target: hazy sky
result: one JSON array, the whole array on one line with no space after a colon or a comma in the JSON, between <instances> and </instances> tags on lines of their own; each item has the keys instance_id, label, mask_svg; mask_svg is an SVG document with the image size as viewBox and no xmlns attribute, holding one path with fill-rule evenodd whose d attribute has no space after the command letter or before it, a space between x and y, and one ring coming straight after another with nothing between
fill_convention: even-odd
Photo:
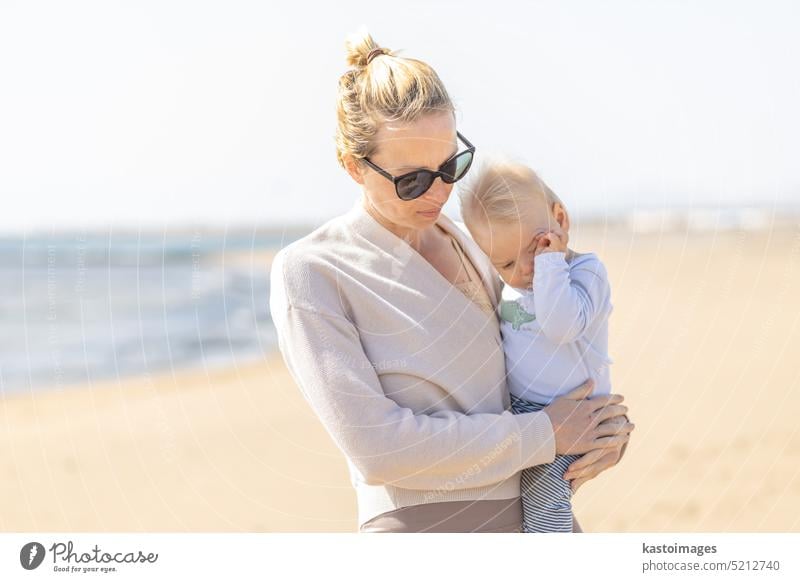
<instances>
[{"instance_id":1,"label":"hazy sky","mask_svg":"<svg viewBox=\"0 0 800 582\"><path fill-rule=\"evenodd\" d=\"M506 152L529 161L572 210L611 213L623 209L800 202L798 163L800 148L800 9L797 2L675 1L585 2L291 2L147 0L116 1L5 1L0 4L0 197L0 234L31 227L119 225L166 226L197 222L213 224L319 222L348 208L359 194L356 186L336 163L334 144L336 80L345 69L343 42L347 34L365 25L381 45L429 62L441 76L458 106L458 127L483 152ZM449 215L458 212L454 195L447 207Z\"/></svg>"}]
</instances>

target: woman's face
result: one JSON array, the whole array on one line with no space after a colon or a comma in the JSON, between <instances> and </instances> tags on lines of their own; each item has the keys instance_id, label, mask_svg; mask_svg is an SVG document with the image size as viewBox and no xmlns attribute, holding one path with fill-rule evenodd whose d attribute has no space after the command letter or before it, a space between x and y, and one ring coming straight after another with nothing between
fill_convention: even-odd
<instances>
[{"instance_id":1,"label":"woman's face","mask_svg":"<svg viewBox=\"0 0 800 582\"><path fill-rule=\"evenodd\" d=\"M417 169L435 170L458 151L454 114L448 111L427 115L411 123L387 122L381 126L374 137L376 147L374 152L369 160L395 177ZM414 200L404 201L397 196L393 182L363 163L356 163L351 159L347 165L349 173L363 188L366 201L382 220L397 232L422 229L435 223L453 188L453 184L446 184L438 176L427 192Z\"/></svg>"}]
</instances>

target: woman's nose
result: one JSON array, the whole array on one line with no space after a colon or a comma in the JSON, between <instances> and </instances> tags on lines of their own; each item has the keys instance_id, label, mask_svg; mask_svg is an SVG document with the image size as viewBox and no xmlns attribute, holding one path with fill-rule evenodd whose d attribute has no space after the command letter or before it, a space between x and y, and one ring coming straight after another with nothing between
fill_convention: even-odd
<instances>
[{"instance_id":1,"label":"woman's nose","mask_svg":"<svg viewBox=\"0 0 800 582\"><path fill-rule=\"evenodd\" d=\"M453 185L444 183L439 176L434 181L431 186L425 194L425 196L441 205L447 202L451 191L452 191Z\"/></svg>"}]
</instances>

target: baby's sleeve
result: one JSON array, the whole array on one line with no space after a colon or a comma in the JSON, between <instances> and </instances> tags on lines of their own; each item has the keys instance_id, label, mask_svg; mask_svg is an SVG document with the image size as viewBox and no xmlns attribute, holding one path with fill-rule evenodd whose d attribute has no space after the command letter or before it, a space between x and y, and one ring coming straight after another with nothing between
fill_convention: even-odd
<instances>
[{"instance_id":1,"label":"baby's sleeve","mask_svg":"<svg viewBox=\"0 0 800 582\"><path fill-rule=\"evenodd\" d=\"M606 317L611 313L610 288L607 272L601 261L592 253L577 258L571 266L566 260L566 252L550 252L537 255L534 260L533 297L537 321L546 337L555 343L562 344L573 342L582 336L590 325L600 317Z\"/></svg>"}]
</instances>

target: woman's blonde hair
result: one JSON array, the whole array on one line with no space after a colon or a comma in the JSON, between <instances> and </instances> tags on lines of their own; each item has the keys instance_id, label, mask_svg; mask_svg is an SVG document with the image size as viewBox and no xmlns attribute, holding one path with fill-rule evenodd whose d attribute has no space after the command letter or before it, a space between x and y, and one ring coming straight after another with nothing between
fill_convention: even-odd
<instances>
[{"instance_id":1,"label":"woman's blonde hair","mask_svg":"<svg viewBox=\"0 0 800 582\"><path fill-rule=\"evenodd\" d=\"M351 68L340 77L337 101L337 114L338 120L336 136L337 159L343 167L346 154L358 159L371 156L376 146L372 139L381 123L388 121L413 122L425 114L441 111L454 111L454 106L442 82L434 70L424 62L414 59L396 56L394 51L378 46L365 29L350 36L346 41L347 63Z\"/></svg>"},{"instance_id":2,"label":"woman's blonde hair","mask_svg":"<svg viewBox=\"0 0 800 582\"><path fill-rule=\"evenodd\" d=\"M551 211L555 202L563 206L562 201L545 183L534 170L525 164L504 156L492 156L481 161L477 168L473 169L459 189L459 195L462 218L468 226L470 222L493 223L507 223L520 220L523 211L522 202L536 196L545 201Z\"/></svg>"}]
</instances>

